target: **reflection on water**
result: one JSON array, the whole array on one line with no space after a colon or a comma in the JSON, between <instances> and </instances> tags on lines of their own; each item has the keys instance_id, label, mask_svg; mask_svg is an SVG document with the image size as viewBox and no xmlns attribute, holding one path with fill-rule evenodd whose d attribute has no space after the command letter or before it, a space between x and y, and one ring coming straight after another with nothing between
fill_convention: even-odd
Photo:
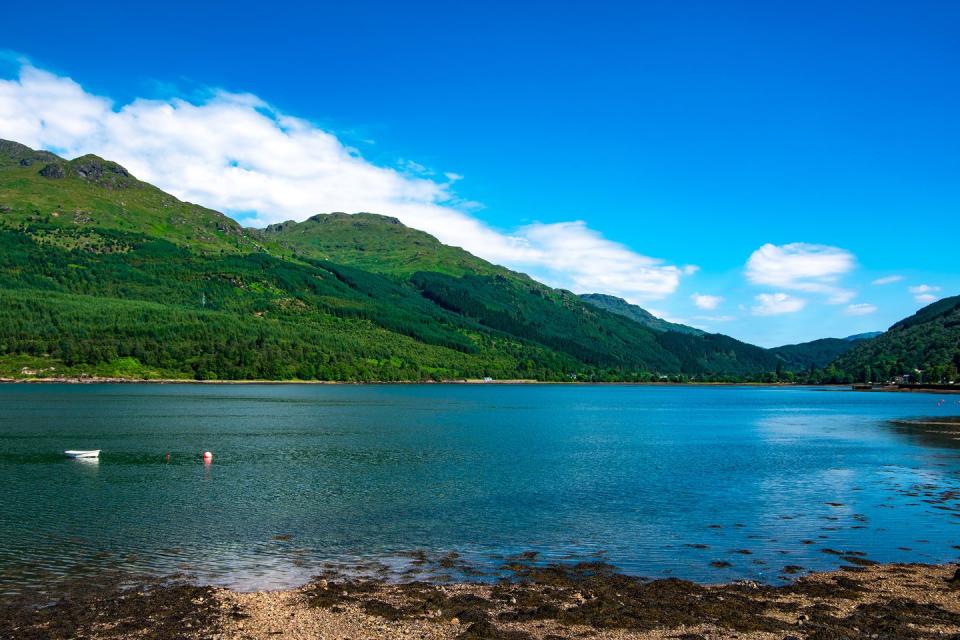
<instances>
[{"instance_id":1,"label":"reflection on water","mask_svg":"<svg viewBox=\"0 0 960 640\"><path fill-rule=\"evenodd\" d=\"M960 418L953 418L949 416L927 416L894 420L890 422L891 428L897 433L911 440L918 445L936 448L960 449Z\"/></svg>"},{"instance_id":2,"label":"reflection on water","mask_svg":"<svg viewBox=\"0 0 960 640\"><path fill-rule=\"evenodd\" d=\"M864 394L811 389L625 386L398 386L0 385L0 478L6 497L0 504L0 591L113 569L156 574L182 573L244 589L293 586L324 570L349 569L385 577L496 577L509 556L532 549L543 562L602 557L630 573L717 581L745 578L776 582L806 570L831 568L854 560L941 562L956 559L960 516L960 457L950 428L889 423L931 413L931 399L920 394ZM66 460L61 452L68 447L102 449L101 459ZM945 422L956 411L943 405L933 417ZM215 455L208 465L199 456L207 449Z\"/></svg>"}]
</instances>

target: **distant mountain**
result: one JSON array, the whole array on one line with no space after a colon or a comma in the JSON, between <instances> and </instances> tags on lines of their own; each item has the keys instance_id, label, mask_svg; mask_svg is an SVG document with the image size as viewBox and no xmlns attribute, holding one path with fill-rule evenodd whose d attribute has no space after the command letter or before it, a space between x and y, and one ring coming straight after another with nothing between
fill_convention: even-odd
<instances>
[{"instance_id":1,"label":"distant mountain","mask_svg":"<svg viewBox=\"0 0 960 640\"><path fill-rule=\"evenodd\" d=\"M592 305L631 319L656 331L675 331L695 335L704 335L704 331L686 325L670 322L655 316L648 311L621 298L606 294L593 293L589 294L581 294L580 298Z\"/></svg>"},{"instance_id":2,"label":"distant mountain","mask_svg":"<svg viewBox=\"0 0 960 640\"><path fill-rule=\"evenodd\" d=\"M856 341L834 338L825 338L803 343L772 348L770 351L782 359L784 368L791 371L805 371L811 368L821 368L832 362L838 357L856 346Z\"/></svg>"},{"instance_id":3,"label":"distant mountain","mask_svg":"<svg viewBox=\"0 0 960 640\"><path fill-rule=\"evenodd\" d=\"M844 340L852 342L871 339L883 334L883 331L875 331L873 332L868 332L852 335L844 338Z\"/></svg>"},{"instance_id":4,"label":"distant mountain","mask_svg":"<svg viewBox=\"0 0 960 640\"><path fill-rule=\"evenodd\" d=\"M707 366L715 370L740 371L741 375L754 367L765 372L772 372L777 368L778 359L765 349L745 343L722 334L711 334L689 326L664 320L655 316L646 310L615 296L594 293L579 295L580 299L594 306L627 318L656 332L657 341L671 352L680 356L684 370L703 371Z\"/></svg>"},{"instance_id":5,"label":"distant mountain","mask_svg":"<svg viewBox=\"0 0 960 640\"><path fill-rule=\"evenodd\" d=\"M812 367L819 369L824 367L855 347L860 342L872 339L882 334L882 332L870 332L850 336L843 338L825 338L803 343L782 346L769 349L782 360L785 369L791 371L806 371Z\"/></svg>"},{"instance_id":6,"label":"distant mountain","mask_svg":"<svg viewBox=\"0 0 960 640\"><path fill-rule=\"evenodd\" d=\"M418 380L472 377L625 380L659 379L661 375L693 375L712 378L758 376L774 370L778 360L769 352L725 336L656 330L455 248L386 216L330 214L259 230L245 229L221 213L180 200L139 180L119 164L90 155L69 161L13 142L0 141L0 376L61 375L243 379Z\"/></svg>"},{"instance_id":7,"label":"distant mountain","mask_svg":"<svg viewBox=\"0 0 960 640\"><path fill-rule=\"evenodd\" d=\"M960 380L960 296L953 296L935 302L919 310L915 314L896 323L887 331L871 340L855 343L854 348L837 358L832 364L834 368L848 373L858 380L885 381L902 374L909 374L915 379L920 378L917 369L924 370L923 380L933 382Z\"/></svg>"}]
</instances>

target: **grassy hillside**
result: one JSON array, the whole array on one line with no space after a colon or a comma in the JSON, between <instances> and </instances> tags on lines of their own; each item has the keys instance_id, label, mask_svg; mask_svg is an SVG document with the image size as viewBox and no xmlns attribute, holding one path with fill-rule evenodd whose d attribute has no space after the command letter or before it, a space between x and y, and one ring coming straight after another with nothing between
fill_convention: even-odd
<instances>
[{"instance_id":1,"label":"grassy hillside","mask_svg":"<svg viewBox=\"0 0 960 640\"><path fill-rule=\"evenodd\" d=\"M487 262L460 248L445 245L429 234L406 226L395 218L369 213L331 213L316 215L300 223L290 221L269 226L260 232L262 237L308 257L328 260L373 272L407 278L418 272L432 272L455 276L472 275L500 275L505 277L529 280L526 276Z\"/></svg>"},{"instance_id":2,"label":"grassy hillside","mask_svg":"<svg viewBox=\"0 0 960 640\"><path fill-rule=\"evenodd\" d=\"M917 377L916 369L922 369L925 382L947 382L960 380L960 296L955 296L937 301L920 310L915 314L895 324L887 331L874 339L857 344L853 349L838 358L831 366L849 374L859 381L881 381L890 380L899 375L906 374Z\"/></svg>"},{"instance_id":3,"label":"grassy hillside","mask_svg":"<svg viewBox=\"0 0 960 640\"><path fill-rule=\"evenodd\" d=\"M0 223L8 228L37 223L56 229L117 230L163 238L194 251L229 254L246 253L271 249L230 218L218 212L182 201L130 175L126 168L89 154L68 162L48 152L35 151L15 142L0 140ZM49 233L44 241L49 243L88 242L95 238L96 233L92 233L89 240L79 239L72 233L70 241L58 239L57 233Z\"/></svg>"},{"instance_id":4,"label":"grassy hillside","mask_svg":"<svg viewBox=\"0 0 960 640\"><path fill-rule=\"evenodd\" d=\"M333 264L301 265L261 253L223 256L192 253L167 241L101 229L97 246L123 247L105 253L85 247L69 249L36 240L48 233L69 237L62 229L30 226L27 233L0 229L0 353L49 357L65 366L99 365L130 357L147 367L190 378L287 378L353 380L391 380L460 377L551 377L580 367L573 358L485 330L466 320L437 308L410 289L385 278Z\"/></svg>"}]
</instances>

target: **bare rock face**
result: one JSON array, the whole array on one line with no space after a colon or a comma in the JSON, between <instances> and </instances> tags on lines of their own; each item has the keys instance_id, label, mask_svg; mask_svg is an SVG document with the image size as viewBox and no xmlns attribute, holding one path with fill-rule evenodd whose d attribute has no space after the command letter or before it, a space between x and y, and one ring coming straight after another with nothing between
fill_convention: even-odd
<instances>
[{"instance_id":1,"label":"bare rock face","mask_svg":"<svg viewBox=\"0 0 960 640\"><path fill-rule=\"evenodd\" d=\"M46 178L55 179L61 179L66 177L66 173L63 166L63 163L57 162L53 162L45 165L39 172L40 175Z\"/></svg>"},{"instance_id":2,"label":"bare rock face","mask_svg":"<svg viewBox=\"0 0 960 640\"><path fill-rule=\"evenodd\" d=\"M137 186L138 182L126 169L117 163L105 160L93 155L85 155L70 162L74 175L80 178L109 188L122 189Z\"/></svg>"}]
</instances>

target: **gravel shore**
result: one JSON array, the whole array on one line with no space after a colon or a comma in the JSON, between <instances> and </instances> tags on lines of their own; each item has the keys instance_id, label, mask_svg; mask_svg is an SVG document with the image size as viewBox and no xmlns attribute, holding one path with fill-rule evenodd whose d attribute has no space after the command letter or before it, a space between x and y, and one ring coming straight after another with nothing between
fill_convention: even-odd
<instances>
[{"instance_id":1,"label":"gravel shore","mask_svg":"<svg viewBox=\"0 0 960 640\"><path fill-rule=\"evenodd\" d=\"M886 564L848 567L835 572L810 574L786 586L775 587L746 582L709 586L674 579L647 581L617 574L607 565L592 563L566 567L526 567L514 581L491 584L396 584L327 576L295 590L249 593L177 583L130 585L80 584L43 605L23 599L0 604L0 638L182 639L352 639L407 638L425 640L554 640L558 638L635 639L845 640L857 638L899 639L945 638L960 639L960 567L953 565Z\"/></svg>"}]
</instances>

